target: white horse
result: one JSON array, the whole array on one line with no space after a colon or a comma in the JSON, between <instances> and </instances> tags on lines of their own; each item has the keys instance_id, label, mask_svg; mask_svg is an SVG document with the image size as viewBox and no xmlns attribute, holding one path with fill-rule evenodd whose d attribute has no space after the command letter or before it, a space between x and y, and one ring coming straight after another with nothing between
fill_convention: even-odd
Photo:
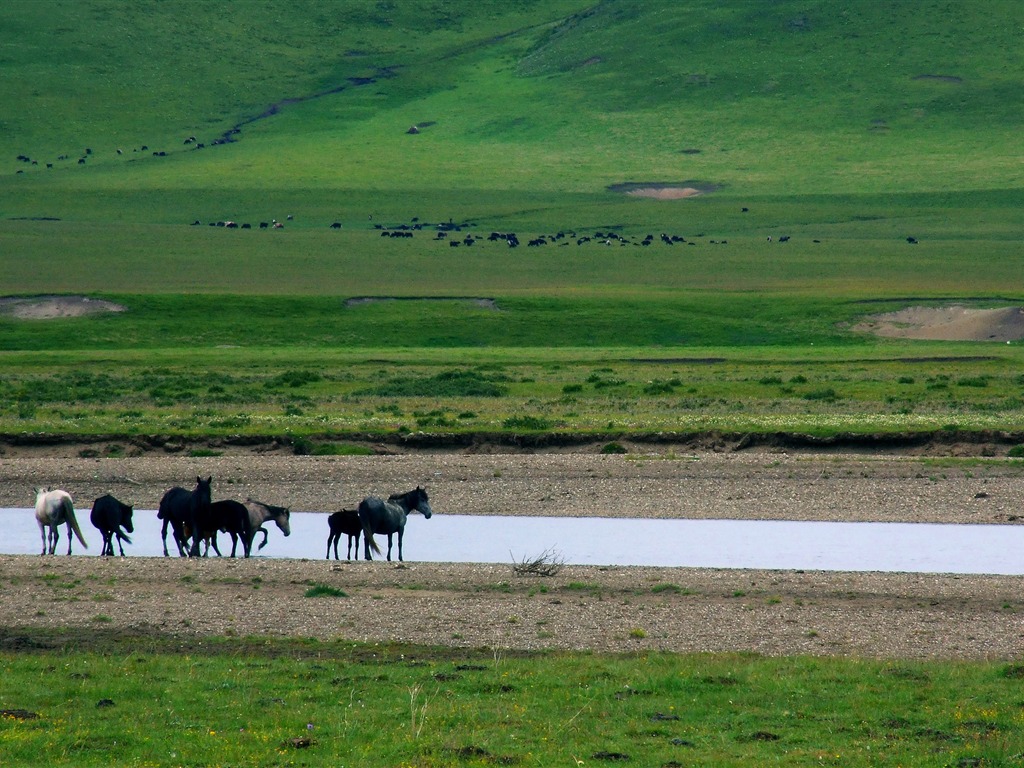
<instances>
[{"instance_id":1,"label":"white horse","mask_svg":"<svg viewBox=\"0 0 1024 768\"><path fill-rule=\"evenodd\" d=\"M42 550L41 555L54 554L59 538L59 526L64 523L67 527L68 545L68 555L71 555L72 539L72 530L84 548L88 547L77 521L71 496L63 490L51 490L47 488L36 488L35 514L42 538ZM50 529L47 535L46 527Z\"/></svg>"}]
</instances>

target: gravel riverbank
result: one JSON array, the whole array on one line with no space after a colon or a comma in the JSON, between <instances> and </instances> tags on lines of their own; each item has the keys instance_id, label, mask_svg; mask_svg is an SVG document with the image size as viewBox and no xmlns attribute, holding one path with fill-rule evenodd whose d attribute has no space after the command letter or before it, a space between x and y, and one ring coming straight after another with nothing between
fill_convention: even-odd
<instances>
[{"instance_id":1,"label":"gravel riverbank","mask_svg":"<svg viewBox=\"0 0 1024 768\"><path fill-rule=\"evenodd\" d=\"M1024 601L1019 577L636 568L565 567L553 577L517 576L509 566L297 560L211 560L5 556L0 557L0 648L37 629L64 626L96 630L170 634L189 644L209 635L260 635L405 642L526 650L556 648L602 651L748 651L774 655L799 653L904 658L1021 658L1024 653ZM143 509L154 509L165 489L213 475L214 498L254 498L304 511L327 511L356 504L363 496L428 486L435 513L985 523L1015 524L1024 506L1024 468L1000 459L942 459L910 456L755 452L604 455L593 453L491 454L424 453L367 457L308 457L243 453L204 458L158 455L113 459L62 456L50 454L0 456L0 506L31 506L33 485L64 487L86 511L94 498L108 492ZM315 599L304 595L312 584L332 585L347 596Z\"/></svg>"}]
</instances>

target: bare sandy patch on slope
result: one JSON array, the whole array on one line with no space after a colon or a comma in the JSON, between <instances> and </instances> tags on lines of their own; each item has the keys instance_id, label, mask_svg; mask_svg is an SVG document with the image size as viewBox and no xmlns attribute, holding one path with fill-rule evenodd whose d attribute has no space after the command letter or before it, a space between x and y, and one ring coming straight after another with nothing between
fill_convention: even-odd
<instances>
[{"instance_id":1,"label":"bare sandy patch on slope","mask_svg":"<svg viewBox=\"0 0 1024 768\"><path fill-rule=\"evenodd\" d=\"M853 330L885 337L930 340L971 341L1015 341L1024 338L1024 307L1008 307L988 309L973 309L958 304L945 307L910 307L897 311L873 315L865 318L854 326Z\"/></svg>"},{"instance_id":2,"label":"bare sandy patch on slope","mask_svg":"<svg viewBox=\"0 0 1024 768\"><path fill-rule=\"evenodd\" d=\"M124 312L127 308L116 303L82 296L52 296L20 297L0 297L0 314L28 320L76 317L107 312Z\"/></svg>"}]
</instances>

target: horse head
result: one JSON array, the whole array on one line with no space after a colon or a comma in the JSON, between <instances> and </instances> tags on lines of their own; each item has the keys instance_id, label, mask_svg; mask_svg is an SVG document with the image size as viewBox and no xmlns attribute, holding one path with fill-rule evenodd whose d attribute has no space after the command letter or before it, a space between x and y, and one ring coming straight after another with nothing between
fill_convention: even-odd
<instances>
[{"instance_id":1,"label":"horse head","mask_svg":"<svg viewBox=\"0 0 1024 768\"><path fill-rule=\"evenodd\" d=\"M211 487L212 483L212 475L205 480L197 475L197 485L193 492L193 499L200 505L207 506L211 503L212 497Z\"/></svg>"},{"instance_id":2,"label":"horse head","mask_svg":"<svg viewBox=\"0 0 1024 768\"><path fill-rule=\"evenodd\" d=\"M270 507L272 514L272 518L285 537L290 536L290 510L286 507Z\"/></svg>"},{"instance_id":3,"label":"horse head","mask_svg":"<svg viewBox=\"0 0 1024 768\"><path fill-rule=\"evenodd\" d=\"M418 486L414 492L412 508L422 513L425 519L429 519L432 515L432 511L426 489Z\"/></svg>"}]
</instances>

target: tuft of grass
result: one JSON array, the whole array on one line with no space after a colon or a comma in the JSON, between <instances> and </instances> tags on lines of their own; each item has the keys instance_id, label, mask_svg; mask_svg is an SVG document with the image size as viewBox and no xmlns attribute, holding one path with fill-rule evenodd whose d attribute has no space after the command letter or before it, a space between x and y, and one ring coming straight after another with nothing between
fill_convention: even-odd
<instances>
[{"instance_id":1,"label":"tuft of grass","mask_svg":"<svg viewBox=\"0 0 1024 768\"><path fill-rule=\"evenodd\" d=\"M304 596L308 598L331 597L348 597L347 593L341 589L327 585L321 584L316 584L305 591Z\"/></svg>"}]
</instances>

